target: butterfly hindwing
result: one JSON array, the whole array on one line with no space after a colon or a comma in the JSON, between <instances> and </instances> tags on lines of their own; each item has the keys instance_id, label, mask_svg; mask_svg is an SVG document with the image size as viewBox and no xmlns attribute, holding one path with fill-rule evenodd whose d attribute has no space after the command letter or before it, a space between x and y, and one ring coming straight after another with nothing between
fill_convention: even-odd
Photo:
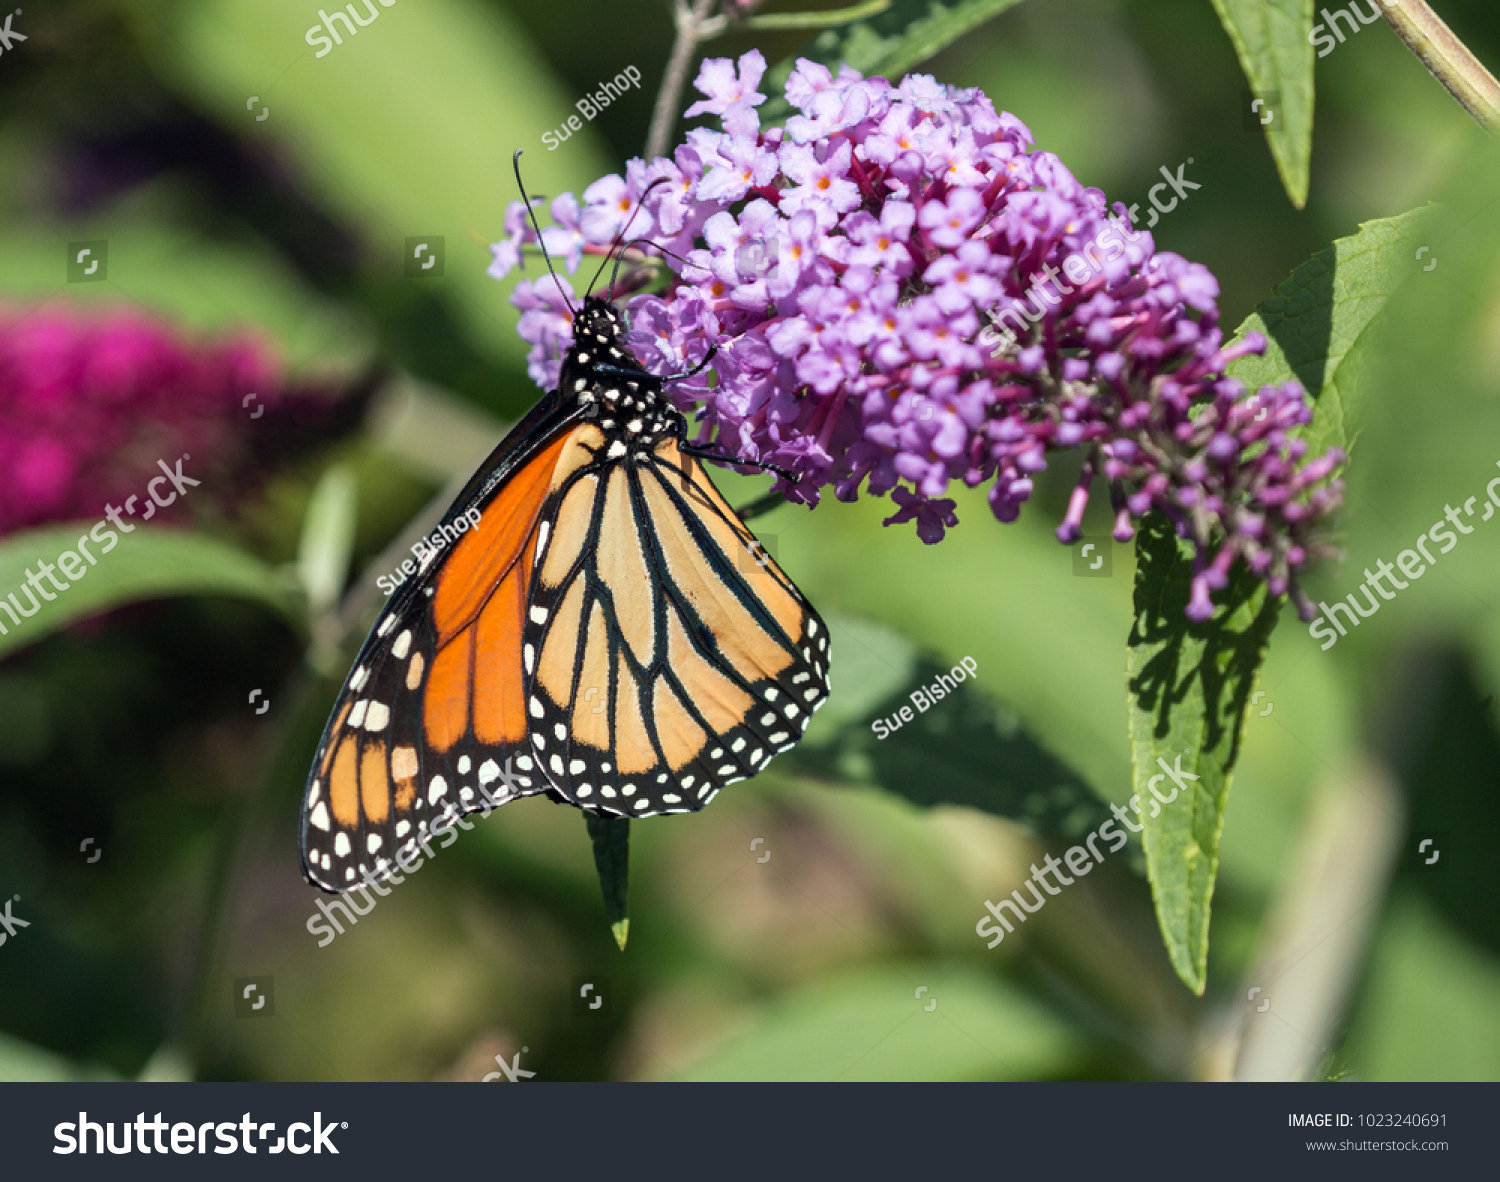
<instances>
[{"instance_id":1,"label":"butterfly hindwing","mask_svg":"<svg viewBox=\"0 0 1500 1182\"><path fill-rule=\"evenodd\" d=\"M535 753L560 796L577 805L624 817L698 810L724 786L755 774L778 752L793 746L828 693L826 628L721 497L698 464L668 438L637 462L597 463L579 469L560 504L557 541L542 560L526 642L538 656L529 694Z\"/></svg>"}]
</instances>

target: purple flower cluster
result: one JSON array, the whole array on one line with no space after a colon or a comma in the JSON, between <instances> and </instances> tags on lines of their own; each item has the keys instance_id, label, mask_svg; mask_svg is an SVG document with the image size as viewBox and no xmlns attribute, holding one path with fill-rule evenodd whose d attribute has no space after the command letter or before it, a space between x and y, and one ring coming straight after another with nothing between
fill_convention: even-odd
<instances>
[{"instance_id":1,"label":"purple flower cluster","mask_svg":"<svg viewBox=\"0 0 1500 1182\"><path fill-rule=\"evenodd\" d=\"M276 403L282 382L276 364L260 345L241 337L207 344L185 341L169 329L131 310L93 318L51 307L29 311L0 307L0 536L53 521L98 518L107 504L141 491L142 480L156 473L156 460L191 454L200 473L211 463L222 468L251 412L241 407L245 395L255 391L263 402ZM163 510L160 518L170 519L179 509Z\"/></svg>"},{"instance_id":2,"label":"purple flower cluster","mask_svg":"<svg viewBox=\"0 0 1500 1182\"><path fill-rule=\"evenodd\" d=\"M1162 510L1198 548L1190 617L1207 618L1237 556L1281 595L1318 546L1314 527L1339 503L1338 452L1310 461L1292 431L1311 419L1307 400L1295 384L1249 394L1223 371L1235 357L1264 350L1260 337L1226 347L1217 322L1217 282L1207 268L1162 251L1098 190L1082 186L1054 154L1033 150L1030 131L976 90L959 90L913 74L897 85L801 60L785 86L795 113L781 129L760 127L762 56L754 53L704 62L695 86L705 96L686 113L718 115L723 130L693 129L671 159L631 160L624 173L553 201L544 246L573 273L587 254L607 254L618 235L649 241L632 256L666 272L665 289L630 300L631 347L653 373L682 373L715 349L711 385L670 388L685 411L697 410L698 442L797 473L781 490L789 499L815 504L825 484L841 499L890 493L899 508L886 524L914 521L923 541L936 543L957 520L948 482L985 486L996 518L1015 520L1051 450L1082 449L1083 474L1057 534L1065 543L1076 539L1094 479L1106 478L1121 541L1148 510ZM554 386L572 322L559 284L548 277L519 283L514 295L535 381ZM520 201L510 207L490 275L506 276L535 237ZM621 284L633 290L651 273L637 267Z\"/></svg>"}]
</instances>

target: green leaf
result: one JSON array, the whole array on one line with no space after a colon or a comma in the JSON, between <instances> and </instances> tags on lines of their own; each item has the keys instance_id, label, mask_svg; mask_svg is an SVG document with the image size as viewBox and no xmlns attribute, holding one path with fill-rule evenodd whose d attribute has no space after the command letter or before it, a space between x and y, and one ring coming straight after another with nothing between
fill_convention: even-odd
<instances>
[{"instance_id":1,"label":"green leaf","mask_svg":"<svg viewBox=\"0 0 1500 1182\"><path fill-rule=\"evenodd\" d=\"M1130 636L1127 665L1133 785L1159 927L1176 973L1198 995L1205 987L1210 911L1232 770L1239 752L1243 717L1281 602L1269 599L1265 584L1241 567L1224 595L1215 618L1198 624L1186 618L1194 551L1192 544L1179 540L1166 518L1154 513L1146 518L1137 540L1136 619Z\"/></svg>"},{"instance_id":2,"label":"green leaf","mask_svg":"<svg viewBox=\"0 0 1500 1182\"><path fill-rule=\"evenodd\" d=\"M24 617L0 609L0 657L32 643L78 619L135 601L183 595L212 594L240 597L259 602L297 623L300 619L296 594L276 571L243 551L205 535L139 526L111 545L106 532L103 545L89 539L92 521L14 534L0 546L0 590L18 610L39 599L38 610ZM59 568L53 574L67 589L52 586L39 564L57 565L63 554L73 555L68 565L81 564L84 574L70 581ZM21 589L28 581L30 570L42 590ZM79 553L85 548L96 564L90 565Z\"/></svg>"},{"instance_id":3,"label":"green leaf","mask_svg":"<svg viewBox=\"0 0 1500 1182\"><path fill-rule=\"evenodd\" d=\"M890 500L866 496L811 512L800 506L785 506L757 522L757 534L827 620L838 614L878 622L915 642L920 651L939 654L945 668L971 655L977 662L977 690L1014 708L1037 743L1063 757L1101 795L1123 794L1129 775L1129 746L1124 724L1119 645L1131 625L1132 547L1114 545L1112 578L1081 578L1074 575L1074 555L1058 541L1045 514L1030 513L1003 527L995 522L983 489L949 486L961 524L938 545L923 545L911 527L887 528L880 523L892 513ZM842 712L844 699L874 683L874 670L902 663L863 635L852 635L832 622L833 695L808 728L811 741L824 718ZM1085 529L1104 536L1112 526L1107 503L1095 503ZM736 491L731 503L745 500L756 479L728 474L722 487ZM896 692L912 671L895 668L880 697ZM855 703L862 717L876 703Z\"/></svg>"},{"instance_id":4,"label":"green leaf","mask_svg":"<svg viewBox=\"0 0 1500 1182\"><path fill-rule=\"evenodd\" d=\"M628 881L629 839L629 819L609 817L586 811L584 815L591 840L596 867L612 932L621 951L626 948L629 923L626 913L626 897Z\"/></svg>"},{"instance_id":5,"label":"green leaf","mask_svg":"<svg viewBox=\"0 0 1500 1182\"><path fill-rule=\"evenodd\" d=\"M1077 1067L1087 1047L1061 1018L994 974L941 962L895 964L859 969L811 985L769 1006L751 1028L714 1049L673 1080L765 1081L986 1080L1056 1078Z\"/></svg>"},{"instance_id":6,"label":"green leaf","mask_svg":"<svg viewBox=\"0 0 1500 1182\"><path fill-rule=\"evenodd\" d=\"M1402 282L1424 268L1416 259L1416 244L1430 225L1434 210L1428 206L1390 218L1363 223L1356 235L1338 240L1297 267L1239 328L1236 340L1253 331L1265 334L1269 343L1264 355L1241 358L1228 371L1251 389L1298 380L1316 402L1313 421L1305 432L1315 456L1334 446L1349 451L1357 434L1362 375L1373 338L1370 327Z\"/></svg>"},{"instance_id":7,"label":"green leaf","mask_svg":"<svg viewBox=\"0 0 1500 1182\"><path fill-rule=\"evenodd\" d=\"M308 600L309 614L315 618L336 605L345 583L353 547L358 509L358 489L354 466L348 462L332 465L322 476L308 503L299 544L298 573Z\"/></svg>"},{"instance_id":8,"label":"green leaf","mask_svg":"<svg viewBox=\"0 0 1500 1182\"><path fill-rule=\"evenodd\" d=\"M1308 38L1313 25L1314 0L1212 0L1217 13L1231 39L1255 97L1267 101L1260 114L1268 112L1273 116L1265 128L1271 151L1284 186L1294 206L1301 210L1307 201L1314 106L1314 49Z\"/></svg>"},{"instance_id":9,"label":"green leaf","mask_svg":"<svg viewBox=\"0 0 1500 1182\"><path fill-rule=\"evenodd\" d=\"M0 230L0 257L5 259L4 285L6 302L104 314L132 305L148 315L170 318L178 331L217 335L243 331L274 346L290 369L339 373L369 364L374 344L372 334L335 303L309 290L290 267L270 251L205 239L204 235L171 224L163 202L153 200L129 219L101 218L60 228L14 221ZM58 292L63 282L66 240L100 238L109 240L108 275L106 282L69 285L64 303Z\"/></svg>"},{"instance_id":10,"label":"green leaf","mask_svg":"<svg viewBox=\"0 0 1500 1182\"><path fill-rule=\"evenodd\" d=\"M878 74L894 81L985 22L1016 5L1020 0L897 0L894 4L870 19L822 32L808 47L777 64L769 73L764 86L773 96L759 110L764 126L783 121L793 110L780 93L800 56L836 69L843 62L867 76Z\"/></svg>"},{"instance_id":11,"label":"green leaf","mask_svg":"<svg viewBox=\"0 0 1500 1182\"><path fill-rule=\"evenodd\" d=\"M1215 620L1192 625L1183 614L1189 595L1193 552L1162 519L1152 517L1137 542L1136 616L1128 658L1134 791L1142 802L1146 859L1162 935L1179 976L1200 994L1204 986L1210 912L1225 807L1247 704L1280 603L1268 601L1265 587L1241 568ZM1317 404L1306 434L1315 456L1334 446L1348 451L1357 434L1363 374L1374 342L1373 325L1398 287L1418 269L1414 247L1431 214L1424 209L1364 224L1356 236L1339 240L1296 269L1240 328L1236 339L1257 330L1269 339L1265 355L1238 360L1229 371L1249 388L1300 380ZM1152 818L1149 785L1181 756L1181 768L1198 778Z\"/></svg>"},{"instance_id":12,"label":"green leaf","mask_svg":"<svg viewBox=\"0 0 1500 1182\"><path fill-rule=\"evenodd\" d=\"M852 617L833 614L825 618L839 662L838 689L809 729L802 744L783 759L820 776L876 785L918 806L960 805L1023 824L1039 835L1078 838L1110 817L1109 809L1081 775L1032 737L1015 711L993 699L960 663L957 677L950 663L917 654L913 646L889 629ZM900 718L904 707L912 717Z\"/></svg>"}]
</instances>

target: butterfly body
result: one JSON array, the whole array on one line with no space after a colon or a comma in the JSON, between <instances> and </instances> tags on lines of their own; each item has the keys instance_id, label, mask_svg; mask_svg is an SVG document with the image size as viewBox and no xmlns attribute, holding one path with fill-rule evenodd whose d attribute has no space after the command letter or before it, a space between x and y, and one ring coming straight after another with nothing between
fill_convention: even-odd
<instances>
[{"instance_id":1,"label":"butterfly body","mask_svg":"<svg viewBox=\"0 0 1500 1182\"><path fill-rule=\"evenodd\" d=\"M457 499L445 522L479 510L480 525L446 549L428 551L413 579L396 592L377 620L334 707L310 775L300 824L304 874L323 890L342 891L390 875L434 835L444 836L463 815L535 793L609 816L640 817L698 810L725 785L758 774L777 752L793 747L828 692L828 635L815 612L718 493L684 443L686 420L623 344L623 315L609 302L590 297L577 315L558 385L504 440Z\"/></svg>"}]
</instances>

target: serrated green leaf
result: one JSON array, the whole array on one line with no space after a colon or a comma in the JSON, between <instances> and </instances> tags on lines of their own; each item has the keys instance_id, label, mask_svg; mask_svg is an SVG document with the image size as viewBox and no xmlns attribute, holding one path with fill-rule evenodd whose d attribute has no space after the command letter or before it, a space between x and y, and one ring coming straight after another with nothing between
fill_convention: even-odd
<instances>
[{"instance_id":1,"label":"serrated green leaf","mask_svg":"<svg viewBox=\"0 0 1500 1182\"><path fill-rule=\"evenodd\" d=\"M254 600L297 622L296 598L285 579L259 560L219 540L200 534L138 526L105 551L102 545L87 539L94 522L82 522L13 535L0 546L0 592L20 609L39 599L39 610L16 619L8 610L0 610L0 656L32 643L81 618L135 601L184 595L217 594ZM74 556L68 567L81 563L86 573L71 582L59 568L55 575L67 589L52 586L38 564L44 561L55 566L66 551ZM19 590L26 582L30 570L46 593ZM80 537L96 562L91 566L78 554Z\"/></svg>"},{"instance_id":2,"label":"serrated green leaf","mask_svg":"<svg viewBox=\"0 0 1500 1182\"><path fill-rule=\"evenodd\" d=\"M781 122L792 112L789 104L779 95L799 56L827 65L835 71L842 62L866 75L881 75L894 81L983 23L1016 5L1021 0L898 0L890 8L867 20L824 31L805 49L778 63L769 73L764 86L773 96L759 110L764 126Z\"/></svg>"},{"instance_id":3,"label":"serrated green leaf","mask_svg":"<svg viewBox=\"0 0 1500 1182\"><path fill-rule=\"evenodd\" d=\"M629 849L629 819L609 817L585 811L586 826L591 839L596 868L612 932L621 951L625 950L628 934L628 920L626 913Z\"/></svg>"},{"instance_id":4,"label":"serrated green leaf","mask_svg":"<svg viewBox=\"0 0 1500 1182\"><path fill-rule=\"evenodd\" d=\"M1165 518L1153 513L1146 518L1137 540L1136 619L1130 636L1127 665L1134 793L1158 922L1175 972L1196 994L1204 992L1211 901L1218 867L1218 849L1233 767L1239 751L1243 717L1281 602L1269 598L1265 584L1242 568L1231 582L1214 619L1196 624L1186 618L1195 549L1179 539Z\"/></svg>"},{"instance_id":5,"label":"serrated green leaf","mask_svg":"<svg viewBox=\"0 0 1500 1182\"><path fill-rule=\"evenodd\" d=\"M1357 436L1360 380L1365 365L1370 327L1401 283L1423 267L1416 259L1416 246L1433 213L1430 205L1395 217L1363 223L1355 236L1339 239L1294 270L1240 327L1236 340L1253 331L1265 334L1269 343L1264 355L1245 357L1231 365L1228 372L1251 389L1297 379L1317 403L1306 435L1315 456L1334 446L1348 451Z\"/></svg>"},{"instance_id":6,"label":"serrated green leaf","mask_svg":"<svg viewBox=\"0 0 1500 1182\"><path fill-rule=\"evenodd\" d=\"M1265 100L1272 120L1264 125L1268 142L1284 186L1294 206L1301 210L1307 201L1314 106L1314 48L1308 39L1313 23L1314 0L1213 0L1214 6L1234 46L1255 97Z\"/></svg>"}]
</instances>

